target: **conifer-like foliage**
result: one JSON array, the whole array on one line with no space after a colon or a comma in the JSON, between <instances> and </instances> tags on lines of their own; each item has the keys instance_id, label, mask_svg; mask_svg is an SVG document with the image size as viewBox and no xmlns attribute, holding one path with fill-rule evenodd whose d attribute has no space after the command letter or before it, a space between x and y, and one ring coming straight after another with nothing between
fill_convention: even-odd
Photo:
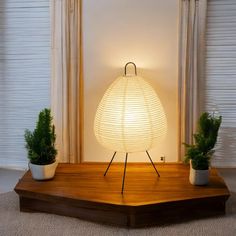
<instances>
[{"instance_id":1,"label":"conifer-like foliage","mask_svg":"<svg viewBox=\"0 0 236 236\"><path fill-rule=\"evenodd\" d=\"M199 170L204 170L208 169L210 164L210 160L214 152L214 150L213 149L216 143L218 134L218 131L221 124L222 118L221 116L217 117L215 117L206 112L204 112L200 117L198 123L198 128L197 132L193 135L195 142L196 143L192 145L188 144L183 144L187 147L187 151L185 157L185 161L188 162L191 160L192 166L194 169Z\"/></svg>"},{"instance_id":2,"label":"conifer-like foliage","mask_svg":"<svg viewBox=\"0 0 236 236\"><path fill-rule=\"evenodd\" d=\"M46 108L40 112L38 117L38 121L37 122L36 127L33 132L29 131L28 128L25 132L25 135L24 135L26 143L26 147L28 151L28 158L32 164L43 165L50 164L54 162L56 157L57 151L55 148L55 139L56 141L55 128L53 124L52 126L52 118L50 110Z\"/></svg>"}]
</instances>

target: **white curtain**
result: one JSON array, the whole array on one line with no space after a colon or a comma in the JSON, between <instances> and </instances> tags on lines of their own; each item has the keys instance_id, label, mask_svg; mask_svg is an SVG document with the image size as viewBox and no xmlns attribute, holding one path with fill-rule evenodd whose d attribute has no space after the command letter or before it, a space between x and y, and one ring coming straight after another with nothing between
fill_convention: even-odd
<instances>
[{"instance_id":1,"label":"white curtain","mask_svg":"<svg viewBox=\"0 0 236 236\"><path fill-rule=\"evenodd\" d=\"M75 163L80 162L82 150L82 90L82 79L81 38L81 2L78 0L51 0L52 32L52 65L51 100L51 105L54 122L56 129L57 141L58 157L59 161L64 162Z\"/></svg>"},{"instance_id":2,"label":"white curtain","mask_svg":"<svg viewBox=\"0 0 236 236\"><path fill-rule=\"evenodd\" d=\"M204 84L204 59L205 41L206 19L207 0L181 0L180 20L179 63L179 158L182 159L184 155L185 150L182 143L193 143L193 138L192 136L195 131L198 118L203 108L204 94L203 90Z\"/></svg>"}]
</instances>

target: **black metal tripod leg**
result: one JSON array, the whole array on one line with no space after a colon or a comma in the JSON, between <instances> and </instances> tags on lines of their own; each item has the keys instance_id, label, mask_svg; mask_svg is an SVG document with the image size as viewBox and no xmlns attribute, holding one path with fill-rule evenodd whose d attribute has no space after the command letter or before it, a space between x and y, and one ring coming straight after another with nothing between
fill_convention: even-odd
<instances>
[{"instance_id":1,"label":"black metal tripod leg","mask_svg":"<svg viewBox=\"0 0 236 236\"><path fill-rule=\"evenodd\" d=\"M125 163L124 170L123 178L122 187L121 194L123 194L124 188L125 179L126 171L126 167L128 155L128 153L126 153Z\"/></svg>"},{"instance_id":2,"label":"black metal tripod leg","mask_svg":"<svg viewBox=\"0 0 236 236\"><path fill-rule=\"evenodd\" d=\"M116 154L116 153L115 151L110 162L104 174L105 177L107 173L114 158Z\"/></svg>"},{"instance_id":3,"label":"black metal tripod leg","mask_svg":"<svg viewBox=\"0 0 236 236\"><path fill-rule=\"evenodd\" d=\"M155 166L147 150L146 152L147 154L152 164L152 165L154 168L158 176L160 177L160 175Z\"/></svg>"}]
</instances>

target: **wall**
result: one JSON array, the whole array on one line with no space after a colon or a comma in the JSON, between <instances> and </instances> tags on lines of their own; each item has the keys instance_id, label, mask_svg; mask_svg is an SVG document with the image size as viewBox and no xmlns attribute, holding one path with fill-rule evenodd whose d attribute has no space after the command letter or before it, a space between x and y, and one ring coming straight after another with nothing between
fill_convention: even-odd
<instances>
[{"instance_id":1,"label":"wall","mask_svg":"<svg viewBox=\"0 0 236 236\"><path fill-rule=\"evenodd\" d=\"M84 55L85 104L84 125L84 161L109 161L112 155L111 151L104 148L96 141L93 130L93 123L96 109L105 91L108 87L118 76L123 74L123 69L126 62L131 61L135 62L138 68L138 74L148 80L155 89L161 100L167 115L168 127L168 133L164 142L150 152L154 160L158 162L160 155L165 155L167 161L177 161L177 140L178 128L177 100L178 102L177 91L178 35L178 11L179 9L178 0L114 0L86 0L83 4L83 33ZM149 161L145 153L130 154L129 161ZM115 161L124 161L124 154L119 154Z\"/></svg>"}]
</instances>

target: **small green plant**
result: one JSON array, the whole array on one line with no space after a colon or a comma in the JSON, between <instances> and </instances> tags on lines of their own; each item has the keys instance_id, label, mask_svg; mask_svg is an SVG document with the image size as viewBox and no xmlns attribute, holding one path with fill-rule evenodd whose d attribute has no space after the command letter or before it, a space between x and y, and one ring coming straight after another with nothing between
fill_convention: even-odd
<instances>
[{"instance_id":1,"label":"small green plant","mask_svg":"<svg viewBox=\"0 0 236 236\"><path fill-rule=\"evenodd\" d=\"M192 145L184 143L187 149L185 157L185 162L189 163L190 159L193 169L200 170L204 170L208 169L210 164L210 160L214 152L214 150L213 149L216 143L218 134L218 131L222 121L222 117L221 116L215 117L207 112L204 112L200 117L198 123L198 128L197 132L193 135L195 142L196 143Z\"/></svg>"},{"instance_id":2,"label":"small green plant","mask_svg":"<svg viewBox=\"0 0 236 236\"><path fill-rule=\"evenodd\" d=\"M33 132L27 129L24 136L26 142L26 146L25 146L28 151L28 158L32 164L43 165L51 164L51 163L55 162L57 151L55 148L55 139L56 141L55 128L53 124L52 126L52 118L50 109L45 108L45 109L40 112L38 117L38 121L37 122L36 127Z\"/></svg>"}]
</instances>

